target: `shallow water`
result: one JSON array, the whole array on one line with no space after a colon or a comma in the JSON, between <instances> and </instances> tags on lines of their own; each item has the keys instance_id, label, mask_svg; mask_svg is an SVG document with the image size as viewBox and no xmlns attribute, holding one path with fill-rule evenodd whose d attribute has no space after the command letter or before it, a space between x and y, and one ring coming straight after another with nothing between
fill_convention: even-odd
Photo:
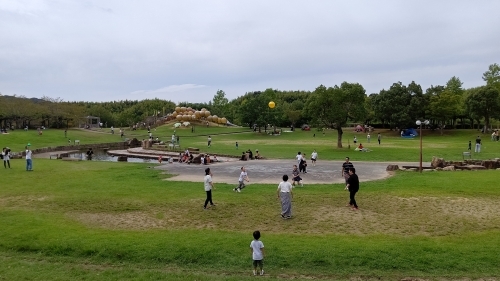
<instances>
[{"instance_id":1,"label":"shallow water","mask_svg":"<svg viewBox=\"0 0 500 281\"><path fill-rule=\"evenodd\" d=\"M91 161L101 161L118 162L118 156L109 155L106 151L102 150L94 150L94 153L92 158ZM157 159L147 159L132 157L128 157L126 162L139 163L159 163ZM85 160L89 160L87 158L86 152L88 151L82 151L75 153L71 153L69 154L69 158L73 158Z\"/></svg>"}]
</instances>

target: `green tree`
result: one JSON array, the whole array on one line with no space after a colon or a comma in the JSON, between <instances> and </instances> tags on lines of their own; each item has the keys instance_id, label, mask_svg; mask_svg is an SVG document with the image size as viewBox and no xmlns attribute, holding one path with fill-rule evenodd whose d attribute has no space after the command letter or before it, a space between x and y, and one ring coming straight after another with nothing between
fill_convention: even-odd
<instances>
[{"instance_id":1,"label":"green tree","mask_svg":"<svg viewBox=\"0 0 500 281\"><path fill-rule=\"evenodd\" d=\"M478 87L470 90L469 94L466 99L467 108L472 115L473 116L484 118L485 122L485 129L489 128L491 118L498 118L500 115L500 91L496 88L492 86L488 85L486 86Z\"/></svg>"},{"instance_id":2,"label":"green tree","mask_svg":"<svg viewBox=\"0 0 500 281\"><path fill-rule=\"evenodd\" d=\"M488 67L488 71L484 72L482 77L485 82L486 82L488 86L496 87L499 91L500 89L500 66L496 63L493 64Z\"/></svg>"},{"instance_id":3,"label":"green tree","mask_svg":"<svg viewBox=\"0 0 500 281\"><path fill-rule=\"evenodd\" d=\"M411 108L410 108L412 97L407 87L400 82L394 84L387 90L381 90L379 94L372 97L372 103L375 114L382 122L388 122L392 128L396 126L402 127L415 123L410 114Z\"/></svg>"},{"instance_id":4,"label":"green tree","mask_svg":"<svg viewBox=\"0 0 500 281\"><path fill-rule=\"evenodd\" d=\"M216 94L215 94L213 98L212 103L211 113L218 116L222 117L226 117L226 116L228 109L228 105L229 101L228 100L225 96L225 92L221 90L218 90Z\"/></svg>"},{"instance_id":5,"label":"green tree","mask_svg":"<svg viewBox=\"0 0 500 281\"><path fill-rule=\"evenodd\" d=\"M312 118L313 122L328 127L334 127L338 132L337 147L342 149L342 136L343 134L342 127L346 125L349 118L353 120L363 120L366 114L364 103L365 97L365 90L360 84L343 82L340 87L336 85L328 88L322 85L316 88L314 92L310 96L308 104L308 113Z\"/></svg>"},{"instance_id":6,"label":"green tree","mask_svg":"<svg viewBox=\"0 0 500 281\"><path fill-rule=\"evenodd\" d=\"M440 122L441 134L443 134L443 129L445 124L447 120L451 119L457 111L460 103L460 96L455 95L449 90L445 89L445 90L435 95L430 98L430 107L433 117Z\"/></svg>"}]
</instances>

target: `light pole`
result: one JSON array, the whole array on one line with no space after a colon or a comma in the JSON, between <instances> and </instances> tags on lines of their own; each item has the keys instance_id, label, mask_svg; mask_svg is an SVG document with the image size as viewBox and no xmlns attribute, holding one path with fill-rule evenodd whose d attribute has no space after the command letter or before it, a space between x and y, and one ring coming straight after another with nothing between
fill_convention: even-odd
<instances>
[{"instance_id":1,"label":"light pole","mask_svg":"<svg viewBox=\"0 0 500 281\"><path fill-rule=\"evenodd\" d=\"M420 128L419 127L420 143L420 155L419 170L421 174L423 169L422 166L422 132L422 124L428 125L429 124L429 120L422 121L418 120L417 119L416 123Z\"/></svg>"}]
</instances>

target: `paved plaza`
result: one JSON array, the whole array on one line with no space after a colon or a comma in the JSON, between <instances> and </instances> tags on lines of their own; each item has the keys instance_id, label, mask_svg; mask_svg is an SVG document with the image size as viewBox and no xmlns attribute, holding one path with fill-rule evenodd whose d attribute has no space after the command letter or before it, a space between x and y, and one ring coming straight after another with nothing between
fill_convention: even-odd
<instances>
[{"instance_id":1,"label":"paved plaza","mask_svg":"<svg viewBox=\"0 0 500 281\"><path fill-rule=\"evenodd\" d=\"M292 172L292 168L296 161L292 160L260 160L240 161L232 159L227 161L215 163L208 165L177 163L165 163L155 168L165 170L167 173L176 175L166 180L177 181L183 181L202 182L204 175L204 169L208 167L212 170L214 182L237 184L241 166L245 166L251 183L274 183L278 184L284 174L291 176ZM343 161L318 161L314 168L308 160L307 174L301 174L304 184L316 184L343 183L344 179L341 174ZM361 162L351 161L356 169L360 181L369 181L383 179L391 175L385 170L389 164L406 165L418 166L418 163L371 162ZM429 165L429 163L424 163L424 165Z\"/></svg>"}]
</instances>

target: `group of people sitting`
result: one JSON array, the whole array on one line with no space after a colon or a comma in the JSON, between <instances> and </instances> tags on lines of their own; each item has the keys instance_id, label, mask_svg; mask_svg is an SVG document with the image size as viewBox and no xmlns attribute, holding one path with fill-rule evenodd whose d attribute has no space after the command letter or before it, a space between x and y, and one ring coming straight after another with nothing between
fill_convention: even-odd
<instances>
[{"instance_id":1,"label":"group of people sitting","mask_svg":"<svg viewBox=\"0 0 500 281\"><path fill-rule=\"evenodd\" d=\"M359 151L366 152L369 150L366 148L360 143L358 147L354 149L356 150L354 151Z\"/></svg>"},{"instance_id":2,"label":"group of people sitting","mask_svg":"<svg viewBox=\"0 0 500 281\"><path fill-rule=\"evenodd\" d=\"M201 164L207 165L208 164L216 162L220 162L216 155L211 156L207 154L203 155L201 155Z\"/></svg>"},{"instance_id":3,"label":"group of people sitting","mask_svg":"<svg viewBox=\"0 0 500 281\"><path fill-rule=\"evenodd\" d=\"M256 152L254 156L253 152L249 149L245 152L242 152L242 154L240 160L244 161L258 159L263 159L263 158L260 154L258 149L256 149Z\"/></svg>"},{"instance_id":4,"label":"group of people sitting","mask_svg":"<svg viewBox=\"0 0 500 281\"><path fill-rule=\"evenodd\" d=\"M187 148L184 153L179 153L179 163L188 163L188 164L192 163L194 157L192 153L191 154Z\"/></svg>"}]
</instances>

